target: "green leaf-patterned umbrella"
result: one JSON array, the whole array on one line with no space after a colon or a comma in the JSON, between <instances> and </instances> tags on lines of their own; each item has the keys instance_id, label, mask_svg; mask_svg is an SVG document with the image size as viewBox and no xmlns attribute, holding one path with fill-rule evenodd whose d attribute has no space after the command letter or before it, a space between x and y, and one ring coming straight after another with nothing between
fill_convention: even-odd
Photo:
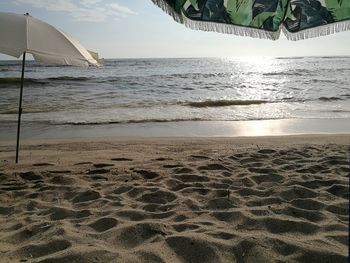
<instances>
[{"instance_id":1,"label":"green leaf-patterned umbrella","mask_svg":"<svg viewBox=\"0 0 350 263\"><path fill-rule=\"evenodd\" d=\"M232 34L262 38L266 38L275 40L279 38L282 29L289 40L297 40L331 34L337 32L345 31L350 29L350 0L151 0L156 4L173 17L177 22L182 23L191 28L207 31L213 31Z\"/></svg>"}]
</instances>

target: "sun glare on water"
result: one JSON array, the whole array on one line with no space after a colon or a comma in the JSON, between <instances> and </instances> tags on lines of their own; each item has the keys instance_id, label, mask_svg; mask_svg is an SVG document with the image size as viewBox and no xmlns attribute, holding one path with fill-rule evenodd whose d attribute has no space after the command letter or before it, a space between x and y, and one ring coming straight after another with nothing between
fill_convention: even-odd
<instances>
[{"instance_id":1,"label":"sun glare on water","mask_svg":"<svg viewBox=\"0 0 350 263\"><path fill-rule=\"evenodd\" d=\"M245 125L240 126L239 131L239 133L243 135L244 136L268 136L281 134L283 130L281 126L281 122L277 121L254 121L250 122L246 122Z\"/></svg>"},{"instance_id":2,"label":"sun glare on water","mask_svg":"<svg viewBox=\"0 0 350 263\"><path fill-rule=\"evenodd\" d=\"M276 102L280 103L283 102L282 98L283 91L290 80L288 75L283 73L288 71L288 64L282 60L271 57L229 57L225 58L222 58L221 62L224 66L224 69L228 71L230 75L230 80L232 88L227 90L226 96L233 100L252 101L261 102L250 106L249 108L240 106L232 108L233 111L243 111L248 119L259 119L266 115L266 111L268 110L271 119L279 118L281 115L281 108L277 107ZM264 127L258 127L257 131Z\"/></svg>"}]
</instances>

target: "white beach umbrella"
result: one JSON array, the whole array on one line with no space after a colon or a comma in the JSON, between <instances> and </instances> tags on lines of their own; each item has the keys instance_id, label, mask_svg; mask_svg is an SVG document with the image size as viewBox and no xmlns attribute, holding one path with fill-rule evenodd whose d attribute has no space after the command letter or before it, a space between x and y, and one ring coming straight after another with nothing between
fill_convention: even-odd
<instances>
[{"instance_id":1,"label":"white beach umbrella","mask_svg":"<svg viewBox=\"0 0 350 263\"><path fill-rule=\"evenodd\" d=\"M60 30L44 22L34 18L28 14L22 15L0 12L0 53L16 57L23 56L20 95L19 103L18 122L16 156L16 164L18 161L19 137L20 133L20 125L22 109L22 102L23 86L25 62L26 53L30 53L36 61L41 63L78 66L99 65L97 53L86 50L78 41Z\"/></svg>"}]
</instances>

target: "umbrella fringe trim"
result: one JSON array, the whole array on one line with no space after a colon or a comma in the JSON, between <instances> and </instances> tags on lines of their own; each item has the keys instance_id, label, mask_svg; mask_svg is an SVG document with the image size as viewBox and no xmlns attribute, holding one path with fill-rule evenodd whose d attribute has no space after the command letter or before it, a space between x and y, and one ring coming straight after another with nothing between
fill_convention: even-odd
<instances>
[{"instance_id":1,"label":"umbrella fringe trim","mask_svg":"<svg viewBox=\"0 0 350 263\"><path fill-rule=\"evenodd\" d=\"M350 20L346 20L348 21L342 21L324 25L319 26L312 28L306 29L299 32L293 33L289 31L283 26L282 29L288 40L294 41L303 40L316 37L325 36L341 32L348 31L350 30Z\"/></svg>"},{"instance_id":2,"label":"umbrella fringe trim","mask_svg":"<svg viewBox=\"0 0 350 263\"><path fill-rule=\"evenodd\" d=\"M232 34L240 36L249 36L249 37L265 39L276 40L278 39L282 30L288 40L294 41L301 40L323 36L346 31L350 30L350 20L337 22L329 24L323 25L308 29L303 30L299 32L294 33L289 31L282 25L278 31L267 31L260 29L221 23L191 20L181 13L182 14L177 13L170 5L163 0L152 0L152 2L161 8L165 12L172 17L177 22L183 24L187 27L196 30L200 30L210 32L215 32L228 34Z\"/></svg>"},{"instance_id":3,"label":"umbrella fringe trim","mask_svg":"<svg viewBox=\"0 0 350 263\"><path fill-rule=\"evenodd\" d=\"M215 32L227 34L231 34L239 36L246 36L256 38L275 40L279 38L281 30L275 31L267 31L260 29L234 25L232 24L217 23L213 22L199 21L189 19L185 15L177 13L170 5L163 0L152 0L152 2L161 8L165 12L169 15L172 16L175 21L182 24L191 29L204 31L211 32Z\"/></svg>"},{"instance_id":4,"label":"umbrella fringe trim","mask_svg":"<svg viewBox=\"0 0 350 263\"><path fill-rule=\"evenodd\" d=\"M227 34L231 34L239 36L249 37L256 38L273 40L277 40L280 35L280 30L274 32L270 31L267 31L259 29L233 25L231 24L222 24L213 22L197 21L189 19L186 17L184 17L184 25L189 28L196 30L211 32L215 32Z\"/></svg>"},{"instance_id":5,"label":"umbrella fringe trim","mask_svg":"<svg viewBox=\"0 0 350 263\"><path fill-rule=\"evenodd\" d=\"M183 16L179 14L167 3L163 0L152 0L153 3L159 7L166 13L172 17L177 22L182 24L184 23L183 18Z\"/></svg>"}]
</instances>

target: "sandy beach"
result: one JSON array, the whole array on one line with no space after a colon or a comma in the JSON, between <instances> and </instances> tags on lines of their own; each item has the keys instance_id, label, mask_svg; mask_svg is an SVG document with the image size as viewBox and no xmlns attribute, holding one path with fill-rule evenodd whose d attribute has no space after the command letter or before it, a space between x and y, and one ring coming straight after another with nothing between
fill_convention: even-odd
<instances>
[{"instance_id":1,"label":"sandy beach","mask_svg":"<svg viewBox=\"0 0 350 263\"><path fill-rule=\"evenodd\" d=\"M49 1L15 0L0 2L0 263L147 263L350 263L349 237L350 137L350 35L345 35L350 29L350 0L341 1L305 0L298 1L160 0L144 1L70 0ZM338 36L326 38L328 34L342 33Z\"/></svg>"},{"instance_id":2,"label":"sandy beach","mask_svg":"<svg viewBox=\"0 0 350 263\"><path fill-rule=\"evenodd\" d=\"M0 262L268 262L347 262L348 248L349 147L350 135L303 135L297 136L232 138L150 138L146 139L120 138L103 138L64 140L27 140L22 142L19 165L14 164L14 142L0 142Z\"/></svg>"}]
</instances>

